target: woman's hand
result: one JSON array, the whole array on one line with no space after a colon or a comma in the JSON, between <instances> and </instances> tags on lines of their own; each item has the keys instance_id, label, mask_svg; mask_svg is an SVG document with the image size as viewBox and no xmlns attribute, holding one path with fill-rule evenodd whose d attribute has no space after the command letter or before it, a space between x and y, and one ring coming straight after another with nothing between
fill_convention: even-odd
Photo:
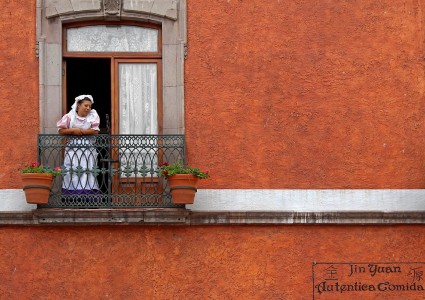
<instances>
[{"instance_id":1,"label":"woman's hand","mask_svg":"<svg viewBox=\"0 0 425 300\"><path fill-rule=\"evenodd\" d=\"M98 132L97 130L91 129L87 129L85 130L81 130L83 133L83 135L90 135L97 134Z\"/></svg>"},{"instance_id":2,"label":"woman's hand","mask_svg":"<svg viewBox=\"0 0 425 300\"><path fill-rule=\"evenodd\" d=\"M59 132L60 134L73 135L79 136L86 135L90 135L97 134L98 132L97 130L91 129L70 128L65 128L67 129L60 129Z\"/></svg>"},{"instance_id":3,"label":"woman's hand","mask_svg":"<svg viewBox=\"0 0 425 300\"><path fill-rule=\"evenodd\" d=\"M71 128L73 136L74 135L79 135L77 136L84 135L84 130L83 130L79 128Z\"/></svg>"}]
</instances>

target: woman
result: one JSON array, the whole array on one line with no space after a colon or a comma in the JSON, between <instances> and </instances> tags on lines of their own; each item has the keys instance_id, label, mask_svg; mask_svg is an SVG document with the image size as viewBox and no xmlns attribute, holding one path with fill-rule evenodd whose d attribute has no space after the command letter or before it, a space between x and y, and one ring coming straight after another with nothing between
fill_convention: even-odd
<instances>
[{"instance_id":1,"label":"woman","mask_svg":"<svg viewBox=\"0 0 425 300\"><path fill-rule=\"evenodd\" d=\"M86 136L98 134L99 130L100 119L96 111L92 109L93 99L92 95L81 95L75 98L75 102L72 106L70 112L63 116L57 123L58 133L72 136L67 139L67 147L65 148L64 167L64 175L62 187L62 194L75 195L91 195L99 193L99 187L96 179L91 172L93 167L97 165L97 152L94 146L95 139ZM75 200L82 199L95 199L91 196L77 196L70 198Z\"/></svg>"}]
</instances>

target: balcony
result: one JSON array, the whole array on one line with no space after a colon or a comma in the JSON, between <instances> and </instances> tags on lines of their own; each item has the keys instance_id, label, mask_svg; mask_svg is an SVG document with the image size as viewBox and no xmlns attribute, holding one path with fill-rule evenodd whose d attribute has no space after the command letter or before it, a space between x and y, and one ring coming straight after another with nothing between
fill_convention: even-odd
<instances>
[{"instance_id":1,"label":"balcony","mask_svg":"<svg viewBox=\"0 0 425 300\"><path fill-rule=\"evenodd\" d=\"M48 205L38 205L43 208L180 208L185 206L173 204L167 180L159 175L159 165L165 161L170 163L180 160L185 161L185 144L184 135L116 135L100 134L92 136L69 136L54 134L40 134L38 138L38 159L42 164L53 168L61 165L64 174L55 178L52 186Z\"/></svg>"}]
</instances>

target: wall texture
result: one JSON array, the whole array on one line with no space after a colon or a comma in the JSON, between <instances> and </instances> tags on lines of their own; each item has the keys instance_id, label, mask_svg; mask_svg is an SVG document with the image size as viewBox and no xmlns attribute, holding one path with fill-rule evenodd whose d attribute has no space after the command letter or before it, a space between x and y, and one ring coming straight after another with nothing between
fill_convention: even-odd
<instances>
[{"instance_id":1,"label":"wall texture","mask_svg":"<svg viewBox=\"0 0 425 300\"><path fill-rule=\"evenodd\" d=\"M423 141L425 104L424 97L424 1L387 0L379 1L296 1L262 0L250 1L226 0L209 2L188 0L188 56L185 75L186 127L189 162L211 169L212 179L203 183L210 188L423 188L425 180Z\"/></svg>"},{"instance_id":2,"label":"wall texture","mask_svg":"<svg viewBox=\"0 0 425 300\"><path fill-rule=\"evenodd\" d=\"M185 113L189 163L211 169L212 179L201 183L207 188L310 188L423 188L425 180L422 134L424 130L423 115L425 111L423 58L424 54L424 21L423 2L398 0L368 1L320 1L315 3L305 0L293 2L261 0L249 1L233 0L206 2L189 0L187 4L188 18L188 56L185 62ZM35 0L23 2L9 1L1 4L2 18L0 25L0 50L2 114L0 137L4 151L0 152L0 188L18 188L17 166L35 159L36 137L38 130L38 64L35 54Z\"/></svg>"},{"instance_id":3,"label":"wall texture","mask_svg":"<svg viewBox=\"0 0 425 300\"><path fill-rule=\"evenodd\" d=\"M323 1L239 0L202 1L188 0L188 56L185 62L185 118L189 163L210 169L212 178L202 182L204 188L217 189L261 188L265 189L366 188L423 188L425 183L423 141L425 103L424 98L424 1L406 0ZM312 299L312 262L398 262L421 261L424 256L425 228L419 225L405 226L282 226L112 227L0 227L0 298L13 299L207 299ZM19 189L19 179L16 169L23 163L35 160L38 128L38 62L35 55L35 0L29 1L3 1L0 6L0 96L2 100L0 129L1 151L0 189ZM362 299L378 299L375 294L363 293ZM390 294L382 299L401 299L400 295Z\"/></svg>"},{"instance_id":4,"label":"wall texture","mask_svg":"<svg viewBox=\"0 0 425 300\"><path fill-rule=\"evenodd\" d=\"M128 226L100 227L0 227L0 294L2 299L312 299L312 265L314 261L321 262L419 261L425 257L425 251L422 246L425 242L425 227L419 226L273 226L139 227ZM401 294L391 293L382 294L364 292L359 294L343 293L344 299L420 299L407 292ZM315 299L334 299L329 296ZM342 299L340 293L335 299Z\"/></svg>"},{"instance_id":5,"label":"wall texture","mask_svg":"<svg viewBox=\"0 0 425 300\"><path fill-rule=\"evenodd\" d=\"M34 1L2 1L0 8L1 17L0 26L0 97L1 101L0 118L0 137L1 143L0 150L0 188L17 188L21 185L17 170L22 164L29 163L36 160L37 150L37 136L39 132L38 89L38 62L36 56L35 17L36 5Z\"/></svg>"}]
</instances>

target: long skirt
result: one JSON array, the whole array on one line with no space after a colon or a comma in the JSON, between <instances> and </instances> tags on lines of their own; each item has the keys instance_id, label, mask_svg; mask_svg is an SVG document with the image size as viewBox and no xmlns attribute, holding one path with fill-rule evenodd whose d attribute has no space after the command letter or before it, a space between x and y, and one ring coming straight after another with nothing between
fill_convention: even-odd
<instances>
[{"instance_id":1,"label":"long skirt","mask_svg":"<svg viewBox=\"0 0 425 300\"><path fill-rule=\"evenodd\" d=\"M93 174L93 167L97 166L97 150L93 147L84 147L80 148L74 147L67 147L65 150L64 164L65 174L63 178L62 189L62 194L75 195L94 195L99 194L99 188L97 180Z\"/></svg>"}]
</instances>

